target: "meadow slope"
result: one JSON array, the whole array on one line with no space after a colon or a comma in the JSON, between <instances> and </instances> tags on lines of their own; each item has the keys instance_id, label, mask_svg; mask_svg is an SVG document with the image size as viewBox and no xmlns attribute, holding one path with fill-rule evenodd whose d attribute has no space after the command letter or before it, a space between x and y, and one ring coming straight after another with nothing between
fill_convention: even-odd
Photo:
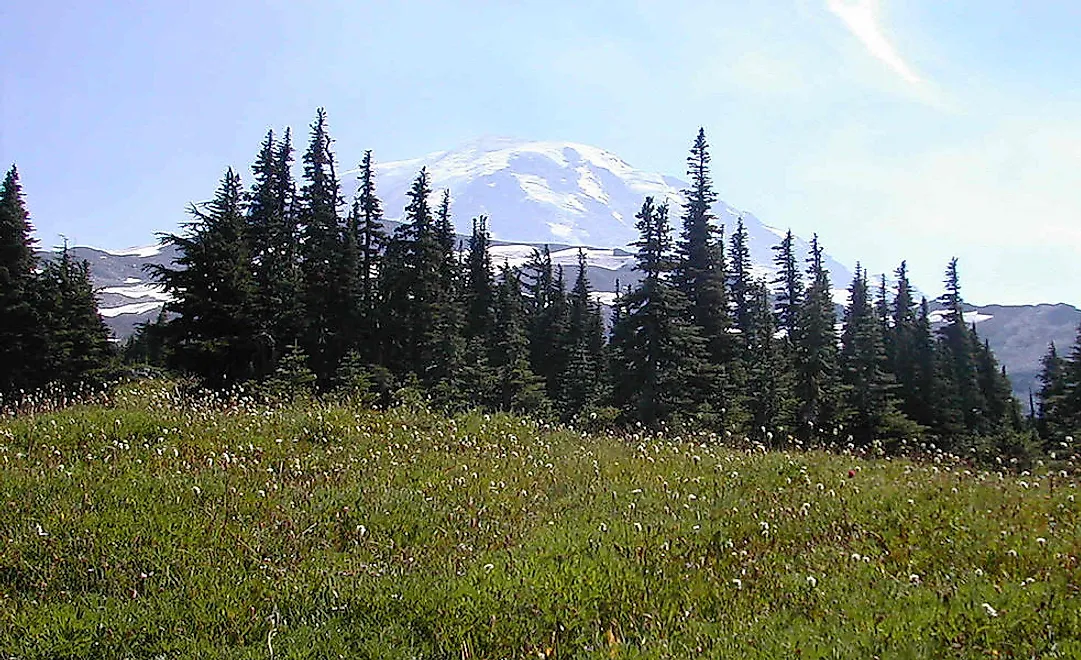
<instances>
[{"instance_id":1,"label":"meadow slope","mask_svg":"<svg viewBox=\"0 0 1081 660\"><path fill-rule=\"evenodd\" d=\"M124 388L107 402L0 421L0 658L280 658L719 657L752 658L1081 657L1081 522L1075 478L1040 467L1031 474L980 471L949 460L915 462L802 451L735 449L709 438L591 436L507 416L471 414L448 418L411 406L380 412L311 400L278 407L181 398L173 384L157 383Z\"/></svg>"}]
</instances>

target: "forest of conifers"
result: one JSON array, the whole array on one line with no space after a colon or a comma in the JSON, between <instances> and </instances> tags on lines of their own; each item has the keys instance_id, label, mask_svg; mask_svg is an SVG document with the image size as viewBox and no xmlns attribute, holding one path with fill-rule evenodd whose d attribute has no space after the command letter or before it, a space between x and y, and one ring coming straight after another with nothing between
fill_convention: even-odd
<instances>
[{"instance_id":1,"label":"forest of conifers","mask_svg":"<svg viewBox=\"0 0 1081 660\"><path fill-rule=\"evenodd\" d=\"M1031 414L1024 414L987 342L964 319L957 260L948 263L940 306L945 318L933 328L927 299L917 299L903 261L888 284L857 265L840 323L817 236L806 260L797 255L791 231L773 249L778 276L770 282L753 277L747 235L741 221L726 234L710 210L715 199L707 138L700 129L687 158L689 183L681 209L647 196L637 216L637 283L621 288L611 310L602 309L587 280L584 256L574 273L553 266L547 248L538 248L522 268L491 262L487 218L475 218L467 242L454 233L449 190L434 199L427 171L418 172L400 223L384 224L370 151L360 163L355 199L344 201L325 112L318 110L296 181L290 132L268 133L256 157L249 186L230 168L210 202L190 207L191 220L180 233L161 235L180 255L172 266L153 266L152 275L172 298L156 322L143 325L120 351L114 350L96 309L88 265L63 253L42 263L34 255L31 225L14 165L0 193L0 388L9 402L46 386L98 385L132 370L120 362L155 365L214 389L242 386L265 395L345 393L385 405L412 395L449 410L478 407L530 415L591 427L700 429L777 446L791 442L898 449L905 442L924 442L961 455L1026 456L1049 453L1081 434L1081 335L1065 356L1050 346Z\"/></svg>"}]
</instances>

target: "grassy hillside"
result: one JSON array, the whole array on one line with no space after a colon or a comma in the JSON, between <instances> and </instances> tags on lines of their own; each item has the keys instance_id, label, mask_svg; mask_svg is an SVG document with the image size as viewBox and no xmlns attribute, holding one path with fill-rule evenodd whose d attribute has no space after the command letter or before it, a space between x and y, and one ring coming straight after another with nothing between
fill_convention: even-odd
<instances>
[{"instance_id":1,"label":"grassy hillside","mask_svg":"<svg viewBox=\"0 0 1081 660\"><path fill-rule=\"evenodd\" d=\"M186 402L166 383L124 390L108 405L78 407L0 423L0 658L206 657L211 658L780 657L1081 657L1081 526L1076 481L1061 475L984 473L946 462L919 464L805 452L742 451L697 439L588 437L509 417L468 415L450 419L407 408L376 412L308 402L272 410L242 403Z\"/></svg>"}]
</instances>

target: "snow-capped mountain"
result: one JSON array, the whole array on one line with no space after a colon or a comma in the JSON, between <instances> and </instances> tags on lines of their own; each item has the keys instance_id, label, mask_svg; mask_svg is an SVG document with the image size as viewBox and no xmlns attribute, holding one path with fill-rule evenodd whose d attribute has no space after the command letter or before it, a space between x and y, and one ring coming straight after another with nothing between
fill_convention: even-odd
<instances>
[{"instance_id":1,"label":"snow-capped mountain","mask_svg":"<svg viewBox=\"0 0 1081 660\"><path fill-rule=\"evenodd\" d=\"M612 270L627 267L634 261L628 245L637 239L634 219L646 196L653 196L658 204L668 199L672 224L678 228L686 183L678 178L634 168L614 154L596 147L569 142L544 142L485 137L450 151L435 152L421 158L376 164L377 188L388 218L399 218L405 205L406 193L422 167L427 169L434 190L450 189L455 226L460 233L469 234L472 218L486 214L494 240L520 243L609 248L604 256L591 251L589 263ZM746 224L756 274L767 276L773 272L771 246L779 242L785 231L764 224L752 212L740 210L721 200L713 206L719 222L731 232L740 216ZM829 257L827 263L837 287L845 287L851 278L849 268ZM799 238L796 248L805 257L808 244ZM349 193L355 185L347 173L345 184ZM613 248L622 252L621 258L611 252Z\"/></svg>"}]
</instances>

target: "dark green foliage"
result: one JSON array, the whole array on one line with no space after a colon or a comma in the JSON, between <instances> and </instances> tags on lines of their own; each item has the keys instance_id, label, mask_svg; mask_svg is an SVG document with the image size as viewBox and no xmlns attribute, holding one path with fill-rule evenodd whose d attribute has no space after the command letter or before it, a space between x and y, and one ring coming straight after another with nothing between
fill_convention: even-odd
<instances>
[{"instance_id":1,"label":"dark green foliage","mask_svg":"<svg viewBox=\"0 0 1081 660\"><path fill-rule=\"evenodd\" d=\"M770 291L765 282L752 282L750 293L750 331L745 338L747 361L746 382L748 391L754 395L745 398L748 431L751 436L771 446L778 446L794 424L796 404L793 395L793 374L791 369L789 345L786 338L778 338L776 321L773 313Z\"/></svg>"},{"instance_id":2,"label":"dark green foliage","mask_svg":"<svg viewBox=\"0 0 1081 660\"><path fill-rule=\"evenodd\" d=\"M124 362L131 365L142 365L156 367L165 367L168 361L167 354L166 319L164 305L155 320L138 324L133 335L124 343L121 353Z\"/></svg>"},{"instance_id":3,"label":"dark green foliage","mask_svg":"<svg viewBox=\"0 0 1081 660\"><path fill-rule=\"evenodd\" d=\"M835 327L835 316L829 274L823 263L823 252L816 235L812 238L808 272L809 284L798 320L798 342L796 346L796 374L795 391L800 403L797 418L800 434L805 437L836 431L841 420L842 408L838 358L838 342Z\"/></svg>"},{"instance_id":4,"label":"dark green foliage","mask_svg":"<svg viewBox=\"0 0 1081 660\"><path fill-rule=\"evenodd\" d=\"M370 149L365 152L358 175L359 186L354 202L354 215L356 225L353 231L357 235L360 248L358 305L358 313L367 326L358 334L361 353L371 361L377 356L371 346L378 336L378 328L374 326L378 308L378 274L381 263L381 255L386 243L387 237L382 224L382 207L375 190L375 181Z\"/></svg>"},{"instance_id":5,"label":"dark green foliage","mask_svg":"<svg viewBox=\"0 0 1081 660\"><path fill-rule=\"evenodd\" d=\"M652 427L668 422L691 421L708 415L708 366L705 343L696 327L686 320L688 301L666 278L673 268L667 205L656 207L648 196L636 218L639 232L637 269L645 275L642 282L621 301L625 311L613 338L619 342L613 349L617 358L613 373L615 403L630 417Z\"/></svg>"},{"instance_id":6,"label":"dark green foliage","mask_svg":"<svg viewBox=\"0 0 1081 660\"><path fill-rule=\"evenodd\" d=\"M1065 435L1067 427L1065 416L1068 407L1065 397L1067 389L1066 373L1067 361L1058 354L1055 344L1051 343L1046 354L1042 358L1039 379L1041 385L1037 394L1039 402L1037 417L1037 430L1043 438L1050 440Z\"/></svg>"},{"instance_id":7,"label":"dark green foliage","mask_svg":"<svg viewBox=\"0 0 1081 660\"><path fill-rule=\"evenodd\" d=\"M349 350L340 362L334 374L333 389L333 394L338 400L354 405L365 407L373 405L379 396L373 391L371 374L364 358L355 350Z\"/></svg>"},{"instance_id":8,"label":"dark green foliage","mask_svg":"<svg viewBox=\"0 0 1081 660\"><path fill-rule=\"evenodd\" d=\"M906 263L902 262L895 272L897 288L890 313L890 320L885 339L888 370L896 379L901 411L911 419L925 426L934 425L934 346L926 300L917 308L914 301Z\"/></svg>"},{"instance_id":9,"label":"dark green foliage","mask_svg":"<svg viewBox=\"0 0 1081 660\"><path fill-rule=\"evenodd\" d=\"M167 322L165 332L169 344L170 366L195 375L214 386L243 382L256 375L261 352L256 339L259 330L256 313L256 289L245 233L240 177L230 169L226 173L214 198L202 207L193 204L189 211L194 219L185 225L187 230L183 235L162 234L163 243L175 245L180 255L174 268L153 265L149 270L173 299L165 309L175 315Z\"/></svg>"},{"instance_id":10,"label":"dark green foliage","mask_svg":"<svg viewBox=\"0 0 1081 660\"><path fill-rule=\"evenodd\" d=\"M770 248L775 252L774 263L778 269L777 277L772 282L775 286L777 326L785 332L788 340L794 344L798 328L799 312L803 299L803 288L802 275L798 266L794 246L794 237L792 231L788 230L781 243Z\"/></svg>"},{"instance_id":11,"label":"dark green foliage","mask_svg":"<svg viewBox=\"0 0 1081 660\"><path fill-rule=\"evenodd\" d=\"M525 326L525 312L519 272L504 265L500 274L496 303L496 320L493 337L492 366L494 373L494 387L493 406L500 410L524 413L541 413L548 405L543 380L532 371L529 360L529 349Z\"/></svg>"},{"instance_id":12,"label":"dark green foliage","mask_svg":"<svg viewBox=\"0 0 1081 660\"><path fill-rule=\"evenodd\" d=\"M17 169L13 164L5 176L0 194L0 393L11 393L43 384L39 376L40 361L36 359L44 351L43 340L32 303L35 262L33 251L32 228L24 202Z\"/></svg>"},{"instance_id":13,"label":"dark green foliage","mask_svg":"<svg viewBox=\"0 0 1081 660\"><path fill-rule=\"evenodd\" d=\"M443 254L435 234L429 199L431 192L427 171L422 169L410 189L402 225L397 228L388 243L380 276L380 286L384 312L384 332L385 364L397 374L413 373L424 383L430 384L439 381L433 362L440 351L441 344L439 311L449 295L440 276Z\"/></svg>"},{"instance_id":14,"label":"dark green foliage","mask_svg":"<svg viewBox=\"0 0 1081 660\"><path fill-rule=\"evenodd\" d=\"M465 309L465 324L464 331L466 339L479 339L485 342L491 333L494 320L494 304L495 292L490 254L490 238L485 215L474 219L465 266L466 278L463 294Z\"/></svg>"},{"instance_id":15,"label":"dark green foliage","mask_svg":"<svg viewBox=\"0 0 1081 660\"><path fill-rule=\"evenodd\" d=\"M569 295L569 314L565 333L560 342L565 352L565 360L558 378L558 402L560 411L565 419L573 419L586 409L598 405L604 394L606 378L606 364L604 352L604 330L600 307L592 297L592 290L586 277L586 261L584 252L580 251L576 280Z\"/></svg>"},{"instance_id":16,"label":"dark green foliage","mask_svg":"<svg viewBox=\"0 0 1081 660\"><path fill-rule=\"evenodd\" d=\"M350 348L352 333L350 326L352 305L358 268L359 255L355 238L349 242L338 212L342 202L325 112L321 107L312 125L309 145L303 157L304 182L300 191L298 216L302 230L301 259L305 321L304 345L318 378L326 380L330 378L339 361Z\"/></svg>"},{"instance_id":17,"label":"dark green foliage","mask_svg":"<svg viewBox=\"0 0 1081 660\"><path fill-rule=\"evenodd\" d=\"M882 313L885 307L881 297L877 306L872 307L867 275L857 264L856 273L849 289L849 303L845 310L840 361L846 407L848 432L859 446L867 446L877 439L903 439L922 430L899 412L894 394L895 384L894 376L890 372L883 335Z\"/></svg>"},{"instance_id":18,"label":"dark green foliage","mask_svg":"<svg viewBox=\"0 0 1081 660\"><path fill-rule=\"evenodd\" d=\"M299 344L295 343L286 349L271 375L265 381L262 388L264 392L272 397L289 400L297 397L308 396L314 392L318 376L309 368L309 359Z\"/></svg>"},{"instance_id":19,"label":"dark green foliage","mask_svg":"<svg viewBox=\"0 0 1081 660\"><path fill-rule=\"evenodd\" d=\"M773 249L778 275L770 284L753 279L748 230L740 219L727 244L710 208L715 202L705 131L699 131L690 153L680 236L673 246L666 205L647 197L637 218L639 285L617 292L608 344L601 307L592 293L583 252L571 289L546 248L536 249L521 271L504 265L497 278L493 271L487 217L477 217L465 251L454 231L448 190L433 209L429 174L422 169L410 189L402 223L389 238L383 231L370 151L359 167L357 192L344 219L325 113L319 109L304 158L303 186L297 195L291 178L289 132L279 141L269 132L253 167L255 183L244 200L232 175L186 236L173 238L190 273L161 269L161 279L177 298L163 327L146 326L127 352L144 360L155 354L218 385L270 375L279 389L284 381L320 388L368 404L372 386L382 406L395 401L454 410L480 408L544 414L551 412L581 428L618 421L658 428L674 424L737 432L774 446L793 434L818 443L825 437L867 445L930 434L950 448L972 450L982 434L988 446L1025 448L1019 410L990 348L964 321L955 262L951 262L944 303L946 322L934 336L927 300L916 306L904 262L897 271L897 290L892 299L884 276L873 295L864 270L858 269L839 339L832 287L816 235L805 273L800 271L791 230ZM1041 428L1073 428L1081 416L1071 398L1081 389L1081 348L1072 359L1058 361ZM169 341L151 349L155 335Z\"/></svg>"},{"instance_id":20,"label":"dark green foliage","mask_svg":"<svg viewBox=\"0 0 1081 660\"><path fill-rule=\"evenodd\" d=\"M742 218L738 218L736 230L731 237L730 254L730 270L729 279L730 293L735 319L735 325L743 334L750 329L752 312L752 295L753 279L751 270L752 266L747 231Z\"/></svg>"},{"instance_id":21,"label":"dark green foliage","mask_svg":"<svg viewBox=\"0 0 1081 660\"><path fill-rule=\"evenodd\" d=\"M732 376L737 349L733 334L727 287L727 270L725 261L723 231L714 227L715 218L711 207L717 200L709 169L710 157L704 129L700 129L687 159L691 187L683 192L686 198L683 208L681 238L677 246L677 260L673 267L672 282L689 302L689 318L705 341L708 355L716 381L711 384L712 396L719 410L727 412L734 404L736 384Z\"/></svg>"},{"instance_id":22,"label":"dark green foliage","mask_svg":"<svg viewBox=\"0 0 1081 660\"><path fill-rule=\"evenodd\" d=\"M939 331L940 364L938 378L940 390L937 409L942 419L940 426L945 435L962 433L985 434L994 432L1003 423L1016 430L1020 424L1019 404L1012 398L1007 377L1000 369L987 344L979 339L975 326L965 323L956 259L952 259L946 274L946 292L940 299L945 309L945 324Z\"/></svg>"},{"instance_id":23,"label":"dark green foliage","mask_svg":"<svg viewBox=\"0 0 1081 660\"><path fill-rule=\"evenodd\" d=\"M38 318L45 336L45 351L40 379L44 383L55 383L70 387L81 385L100 385L116 375L116 355L110 340L110 334L98 312L93 286L90 279L89 263L84 260L76 261L65 246L59 257L46 263L37 280L35 303Z\"/></svg>"},{"instance_id":24,"label":"dark green foliage","mask_svg":"<svg viewBox=\"0 0 1081 660\"><path fill-rule=\"evenodd\" d=\"M253 167L254 182L248 196L246 237L248 241L255 286L255 315L257 320L256 343L258 351L256 373L262 376L272 370L286 348L300 340L304 326L304 311L302 305L302 278L300 270L299 239L295 201L296 193L291 171L292 156L291 135L288 128L281 140L276 141L272 132L268 132Z\"/></svg>"},{"instance_id":25,"label":"dark green foliage","mask_svg":"<svg viewBox=\"0 0 1081 660\"><path fill-rule=\"evenodd\" d=\"M1069 438L1074 438L1074 446L1081 446L1081 327L1079 327L1077 339L1066 358L1059 357L1053 344L1043 359L1043 367L1040 375L1041 387L1039 394L1040 402L1039 429L1045 440L1054 447L1058 447Z\"/></svg>"},{"instance_id":26,"label":"dark green foliage","mask_svg":"<svg viewBox=\"0 0 1081 660\"><path fill-rule=\"evenodd\" d=\"M526 322L529 345L530 362L533 372L543 379L549 399L556 400L559 395L559 377L566 362L566 352L563 340L567 333L569 322L569 308L562 267L553 270L549 249L547 245L541 250L535 250L524 267L526 303Z\"/></svg>"}]
</instances>

